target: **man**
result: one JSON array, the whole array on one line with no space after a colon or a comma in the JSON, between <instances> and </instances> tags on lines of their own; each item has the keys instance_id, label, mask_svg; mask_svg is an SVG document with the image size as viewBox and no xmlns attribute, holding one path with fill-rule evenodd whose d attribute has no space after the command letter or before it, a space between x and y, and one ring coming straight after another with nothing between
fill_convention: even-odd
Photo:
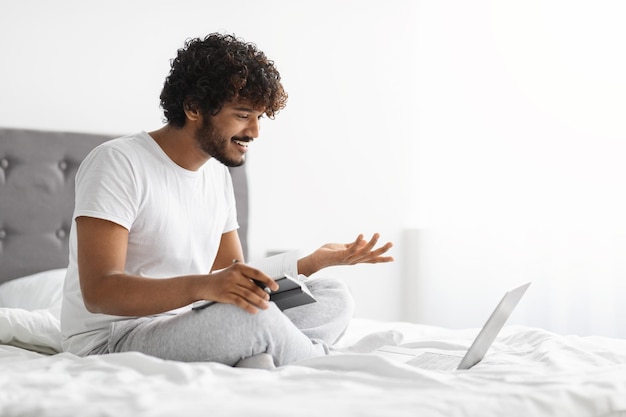
<instances>
[{"instance_id":1,"label":"man","mask_svg":"<svg viewBox=\"0 0 626 417\"><path fill-rule=\"evenodd\" d=\"M138 351L161 358L185 361L214 361L234 366L254 357L278 366L310 357L326 354L345 329L353 312L353 301L341 281L306 277L328 266L392 261L385 255L392 243L377 247L378 234L366 242L361 235L351 244L328 244L298 260L294 268L319 301L280 312L254 280L276 291L278 285L266 274L245 264L238 235L233 187L226 166L243 165L249 144L259 135L260 119L264 114L271 118L286 105L287 97L273 62L254 46L228 35L212 34L203 39L191 39L178 52L162 90L161 103L168 124L152 133L143 132L101 144L83 161L76 177L76 203L70 241L70 260L66 278L61 319L65 350L80 355ZM189 304L204 299L218 302L205 310L191 311Z\"/></svg>"}]
</instances>

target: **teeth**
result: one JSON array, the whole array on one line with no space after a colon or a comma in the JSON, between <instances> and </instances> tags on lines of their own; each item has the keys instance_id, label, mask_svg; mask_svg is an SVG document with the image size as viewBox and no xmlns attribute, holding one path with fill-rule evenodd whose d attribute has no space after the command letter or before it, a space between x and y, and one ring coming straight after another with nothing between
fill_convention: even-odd
<instances>
[{"instance_id":1,"label":"teeth","mask_svg":"<svg viewBox=\"0 0 626 417\"><path fill-rule=\"evenodd\" d=\"M249 142L240 141L238 140L234 140L234 142L241 146L245 147L247 148L249 144Z\"/></svg>"}]
</instances>

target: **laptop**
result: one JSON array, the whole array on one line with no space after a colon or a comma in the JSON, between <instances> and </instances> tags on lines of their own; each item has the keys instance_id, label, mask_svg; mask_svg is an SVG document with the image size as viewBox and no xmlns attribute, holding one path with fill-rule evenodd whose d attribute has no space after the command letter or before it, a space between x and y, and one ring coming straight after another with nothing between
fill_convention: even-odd
<instances>
[{"instance_id":1,"label":"laptop","mask_svg":"<svg viewBox=\"0 0 626 417\"><path fill-rule=\"evenodd\" d=\"M501 300L465 354L445 351L446 350L423 349L386 345L374 350L375 354L395 360L424 369L444 371L457 370L466 370L471 368L482 360L507 320L530 285L530 282L506 292Z\"/></svg>"}]
</instances>

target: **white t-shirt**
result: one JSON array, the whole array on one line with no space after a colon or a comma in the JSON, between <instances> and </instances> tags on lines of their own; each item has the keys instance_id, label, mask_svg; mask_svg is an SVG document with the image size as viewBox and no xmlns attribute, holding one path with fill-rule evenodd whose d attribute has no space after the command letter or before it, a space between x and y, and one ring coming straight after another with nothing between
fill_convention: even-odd
<instances>
[{"instance_id":1,"label":"white t-shirt","mask_svg":"<svg viewBox=\"0 0 626 417\"><path fill-rule=\"evenodd\" d=\"M175 164L145 131L137 134L106 142L93 150L84 160L77 173L75 207L69 242L70 246L70 259L64 287L64 298L61 316L64 349L78 355L85 355L106 341L110 324L125 317L91 313L85 308L80 289L77 264L77 243L75 219L81 215L112 221L129 230L128 245L125 273L154 278L163 278L184 275L209 273L216 257L222 234L238 228L233 187L228 169L213 157L197 171L189 171Z\"/></svg>"}]
</instances>

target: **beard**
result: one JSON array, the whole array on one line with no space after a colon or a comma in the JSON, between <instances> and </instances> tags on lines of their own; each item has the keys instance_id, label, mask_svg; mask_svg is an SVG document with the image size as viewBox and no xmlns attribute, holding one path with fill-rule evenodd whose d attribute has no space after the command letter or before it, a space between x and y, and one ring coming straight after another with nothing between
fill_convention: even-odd
<instances>
[{"instance_id":1,"label":"beard","mask_svg":"<svg viewBox=\"0 0 626 417\"><path fill-rule=\"evenodd\" d=\"M232 150L230 146L233 139L244 141L249 141L253 138L248 138L238 137L228 138L219 132L211 122L210 117L204 117L202 124L196 131L194 136L201 150L210 156L215 158L223 164L229 167L236 167L245 164L245 154L240 153ZM236 154L238 156L231 156Z\"/></svg>"}]
</instances>

